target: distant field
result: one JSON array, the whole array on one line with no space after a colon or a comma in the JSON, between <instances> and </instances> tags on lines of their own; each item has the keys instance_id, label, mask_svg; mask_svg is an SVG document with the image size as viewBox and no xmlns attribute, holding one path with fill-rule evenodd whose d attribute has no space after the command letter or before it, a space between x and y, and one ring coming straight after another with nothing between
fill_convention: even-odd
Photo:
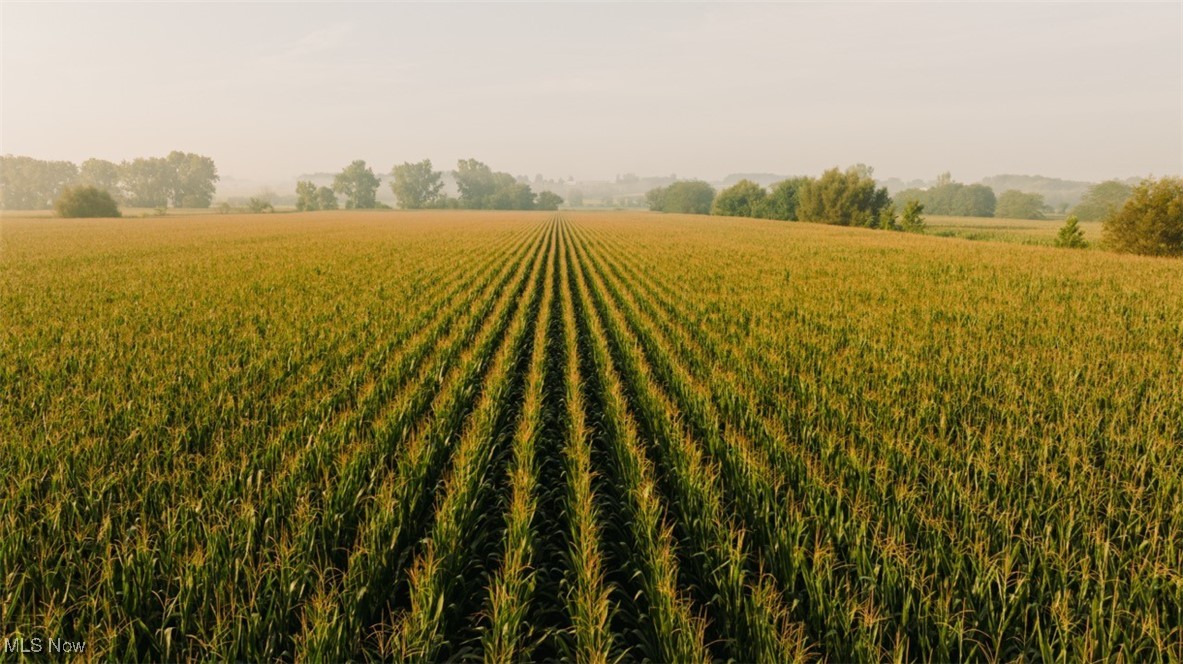
<instances>
[{"instance_id":1,"label":"distant field","mask_svg":"<svg viewBox=\"0 0 1183 664\"><path fill-rule=\"evenodd\" d=\"M0 546L2 637L51 636L88 641L88 655L119 660L574 659L593 662L648 658L656 661L1183 660L1183 266L1177 261L794 223L637 213L328 212L106 220L0 219ZM973 229L1041 239L1059 223L929 218L930 229Z\"/></svg>"},{"instance_id":2,"label":"distant field","mask_svg":"<svg viewBox=\"0 0 1183 664\"><path fill-rule=\"evenodd\" d=\"M1063 223L1063 218L1043 220L1028 220L993 218L936 216L926 216L927 232L932 235L977 240L996 241L1049 246L1053 245L1057 234ZM1089 244L1099 243L1102 238L1102 222L1079 222Z\"/></svg>"}]
</instances>

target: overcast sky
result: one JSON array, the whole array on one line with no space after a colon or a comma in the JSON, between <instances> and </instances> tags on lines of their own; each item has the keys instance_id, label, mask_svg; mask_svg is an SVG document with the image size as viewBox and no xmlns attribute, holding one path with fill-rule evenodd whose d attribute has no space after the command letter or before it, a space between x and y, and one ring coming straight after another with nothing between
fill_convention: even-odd
<instances>
[{"instance_id":1,"label":"overcast sky","mask_svg":"<svg viewBox=\"0 0 1183 664\"><path fill-rule=\"evenodd\" d=\"M79 162L91 156L119 160L182 149L212 156L224 176L266 181L337 169L360 157L382 172L395 163L430 158L439 169L470 155L513 174L607 178L625 172L718 178L737 171L811 175L833 165L871 164L879 176L930 178L947 169L962 182L1004 172L1084 179L1183 173L1183 3L1131 4L1024 3L696 4L84 4L17 4L0 2L2 30L2 152Z\"/></svg>"}]
</instances>

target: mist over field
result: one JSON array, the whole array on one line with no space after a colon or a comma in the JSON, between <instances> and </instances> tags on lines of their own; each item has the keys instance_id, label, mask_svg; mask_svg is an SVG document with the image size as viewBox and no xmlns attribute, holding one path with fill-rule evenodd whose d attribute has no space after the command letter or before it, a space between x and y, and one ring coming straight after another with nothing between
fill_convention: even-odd
<instances>
[{"instance_id":1,"label":"mist over field","mask_svg":"<svg viewBox=\"0 0 1183 664\"><path fill-rule=\"evenodd\" d=\"M471 156L516 175L585 181L613 180L617 175L700 177L716 183L734 173L807 174L837 165L869 163L881 178L930 181L946 170L965 183L1005 174L1031 174L1085 182L1183 173L1183 9L1178 3L653 5L134 4L4 4L2 26L2 153L78 162L93 157L116 161L180 150L210 155L220 167L220 195L250 194L266 187L288 190L301 174L336 171L360 157L384 173L395 163L429 158L447 168Z\"/></svg>"}]
</instances>

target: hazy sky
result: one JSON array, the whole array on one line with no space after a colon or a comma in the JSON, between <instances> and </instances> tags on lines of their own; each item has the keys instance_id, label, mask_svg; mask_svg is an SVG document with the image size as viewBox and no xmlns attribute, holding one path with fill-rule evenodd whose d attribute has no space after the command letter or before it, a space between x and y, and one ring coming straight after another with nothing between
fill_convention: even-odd
<instances>
[{"instance_id":1,"label":"hazy sky","mask_svg":"<svg viewBox=\"0 0 1183 664\"><path fill-rule=\"evenodd\" d=\"M0 2L2 36L0 152L79 161L92 156L118 160L181 149L213 156L223 176L278 181L306 172L338 170L352 159L365 158L377 170L429 157L439 169L470 155L514 174L608 178L627 171L718 179L731 172L817 173L830 166L866 162L881 176L930 178L947 169L964 182L1003 172L1083 179L1183 173L1183 3L1133 4L1019 3L699 4L19 4Z\"/></svg>"}]
</instances>

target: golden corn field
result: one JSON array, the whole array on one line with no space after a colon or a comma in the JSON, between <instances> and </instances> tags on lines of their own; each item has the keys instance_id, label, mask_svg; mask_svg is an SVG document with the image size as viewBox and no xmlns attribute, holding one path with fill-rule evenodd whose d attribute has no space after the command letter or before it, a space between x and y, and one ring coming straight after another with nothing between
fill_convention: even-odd
<instances>
[{"instance_id":1,"label":"golden corn field","mask_svg":"<svg viewBox=\"0 0 1183 664\"><path fill-rule=\"evenodd\" d=\"M119 660L395 660L758 661L1183 661L1183 262L772 221L621 213L399 212L108 220L0 220L0 630L5 638L57 637L88 641L87 656Z\"/></svg>"}]
</instances>

